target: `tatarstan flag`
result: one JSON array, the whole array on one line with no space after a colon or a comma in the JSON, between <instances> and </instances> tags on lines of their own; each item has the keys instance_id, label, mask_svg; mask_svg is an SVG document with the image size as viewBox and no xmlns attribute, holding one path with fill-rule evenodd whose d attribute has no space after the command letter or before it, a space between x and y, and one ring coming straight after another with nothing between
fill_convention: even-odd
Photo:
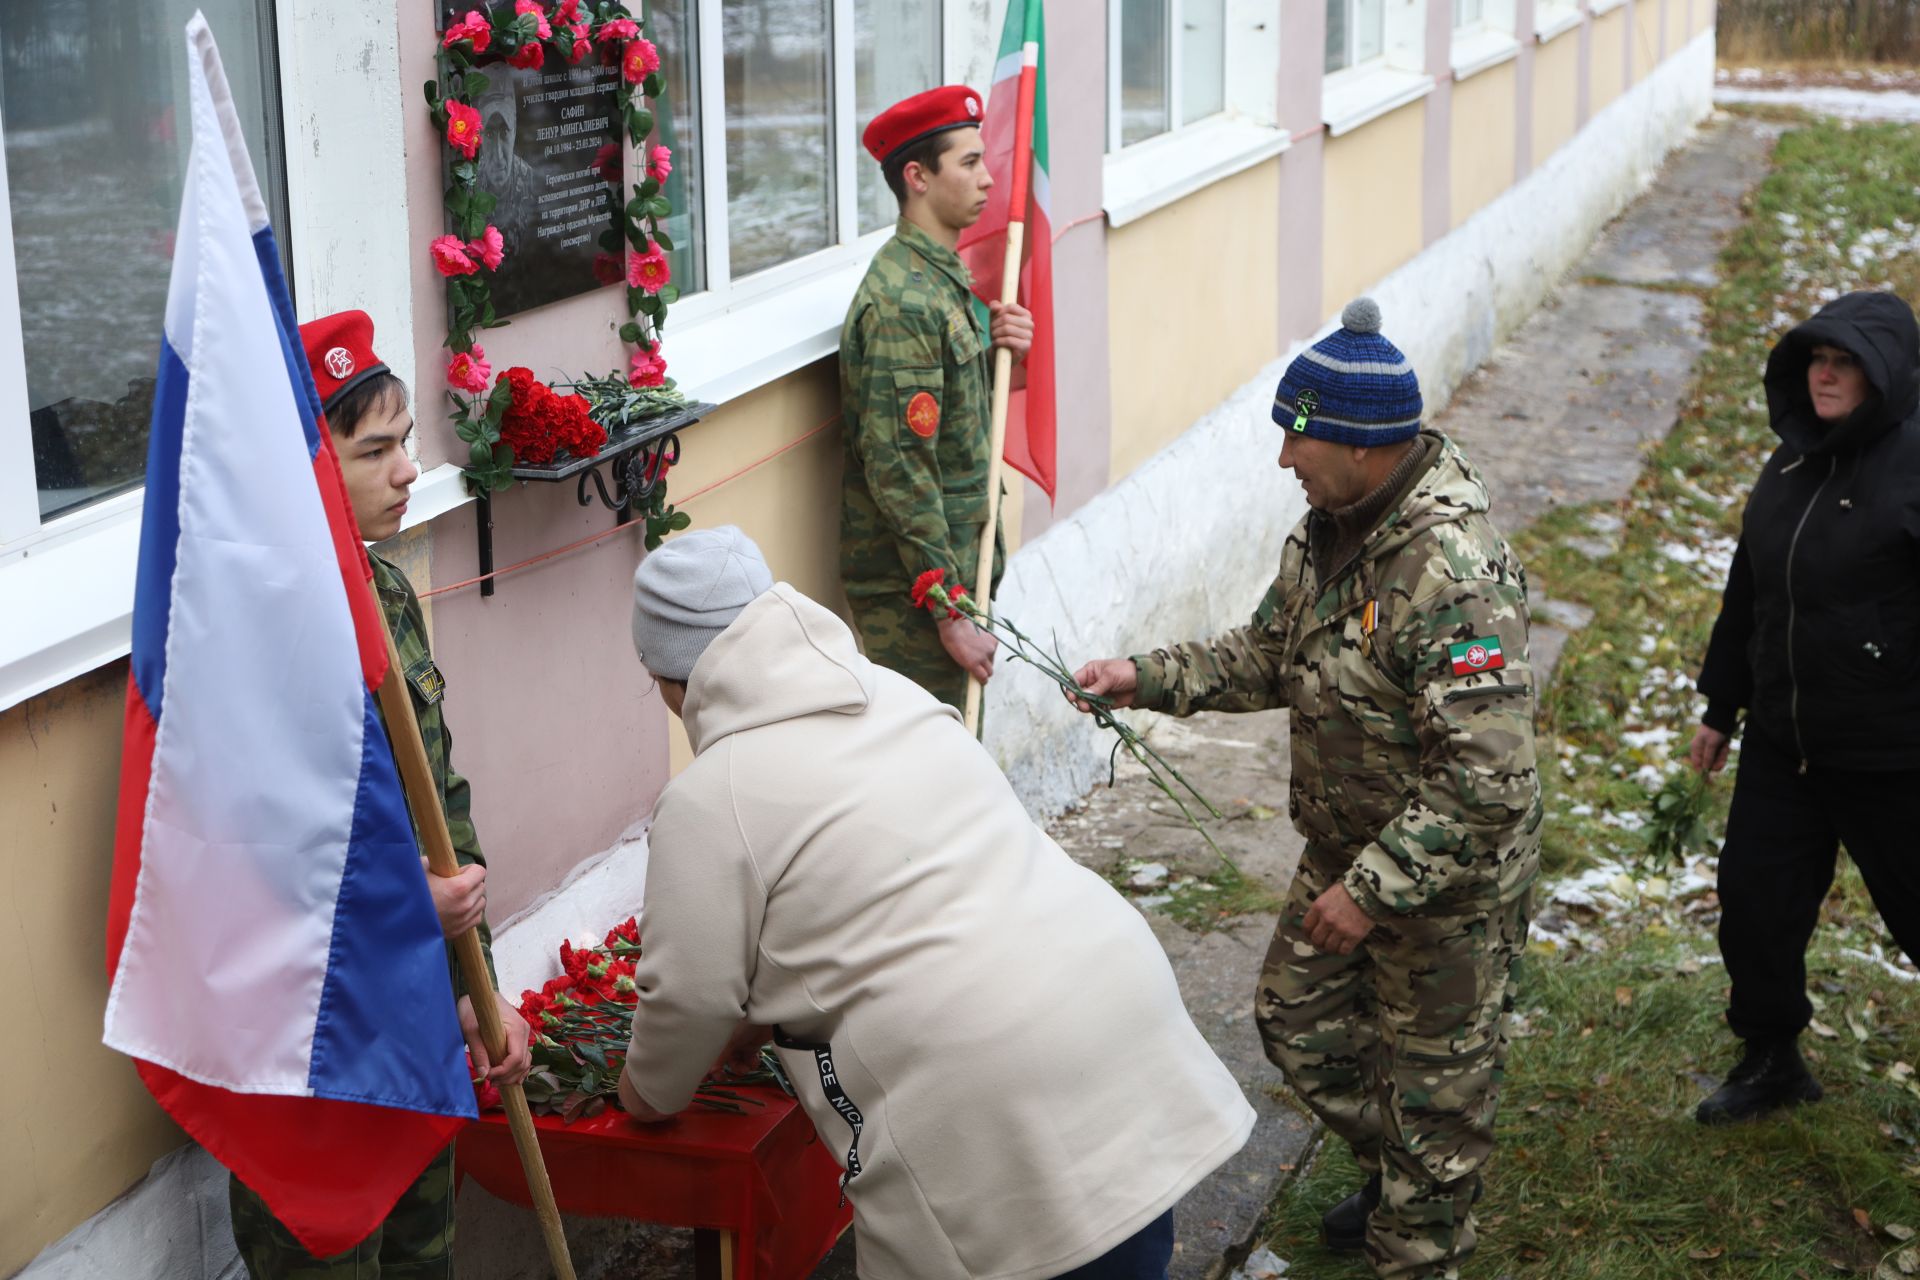
<instances>
[{"instance_id":1,"label":"tatarstan flag","mask_svg":"<svg viewBox=\"0 0 1920 1280\"><path fill-rule=\"evenodd\" d=\"M994 180L982 218L962 235L958 249L972 273L974 293L983 301L1000 299L1005 256L1005 236L1010 220L1026 222L1018 298L1034 315L1034 341L1025 364L1025 385L1011 392L1004 460L1039 485L1052 501L1056 492L1056 412L1051 252L1052 236L1042 0L1010 0L982 128L986 163ZM1030 164L1018 164L1024 124L1030 124Z\"/></svg>"}]
</instances>

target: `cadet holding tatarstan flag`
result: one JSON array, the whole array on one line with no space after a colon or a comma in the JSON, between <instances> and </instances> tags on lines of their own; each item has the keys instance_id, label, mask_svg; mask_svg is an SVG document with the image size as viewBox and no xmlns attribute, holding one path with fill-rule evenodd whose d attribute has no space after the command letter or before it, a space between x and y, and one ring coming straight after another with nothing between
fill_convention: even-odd
<instances>
[{"instance_id":1,"label":"cadet holding tatarstan flag","mask_svg":"<svg viewBox=\"0 0 1920 1280\"><path fill-rule=\"evenodd\" d=\"M943 568L951 581L973 583L989 511L991 348L998 344L1022 358L1032 343L1032 316L1019 304L991 304L984 318L970 291L971 277L956 248L961 231L979 220L994 182L984 162L980 97L965 86L947 86L914 96L881 113L862 135L902 208L895 235L876 255L849 308L840 341L845 458L840 571L864 651L870 659L909 677L956 708L964 702L969 674L984 681L992 672L995 641L965 618L936 620L909 600L907 591L922 572ZM996 547L996 576L1004 556Z\"/></svg>"},{"instance_id":2,"label":"cadet holding tatarstan flag","mask_svg":"<svg viewBox=\"0 0 1920 1280\"><path fill-rule=\"evenodd\" d=\"M1475 1243L1472 1203L1478 1198L1504 1069L1514 962L1525 944L1528 892L1537 869L1542 810L1534 747L1535 680L1528 662L1528 615L1523 569L1488 517L1488 492L1478 472L1443 434L1420 430L1422 402L1411 362L1379 333L1379 309L1364 298L1346 308L1341 328L1295 359L1279 387L1273 414L1285 433L1279 463L1300 478L1310 510L1287 538L1278 576L1246 626L1214 639L1086 665L1075 677L1087 692L1174 715L1291 707L1293 818L1307 842L1260 980L1255 1013L1267 1053L1303 1099L1353 1150L1369 1181L1322 1218L1329 1248L1367 1252L1379 1277L1451 1280Z\"/></svg>"}]
</instances>

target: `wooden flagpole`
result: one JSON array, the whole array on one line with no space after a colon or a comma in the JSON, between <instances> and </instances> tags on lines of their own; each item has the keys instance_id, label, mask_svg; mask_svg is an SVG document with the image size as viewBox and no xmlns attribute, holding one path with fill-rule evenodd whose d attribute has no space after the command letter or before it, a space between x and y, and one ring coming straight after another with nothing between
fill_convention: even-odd
<instances>
[{"instance_id":1,"label":"wooden flagpole","mask_svg":"<svg viewBox=\"0 0 1920 1280\"><path fill-rule=\"evenodd\" d=\"M1031 179L1033 117L1037 78L1037 50L1031 43L1025 47L1017 101L1006 247L1001 284L1001 302L1006 305L1017 301ZM995 348L991 409L989 495L987 518L981 534L974 599L984 608L991 608L991 594L1013 364L1012 353L1005 347ZM967 686L964 718L967 731L978 734L983 690L980 681L970 673Z\"/></svg>"},{"instance_id":2,"label":"wooden flagpole","mask_svg":"<svg viewBox=\"0 0 1920 1280\"><path fill-rule=\"evenodd\" d=\"M390 665L378 694L409 806L418 827L431 874L453 877L460 869L451 841L444 812L391 632L381 611ZM556 1280L576 1280L570 1254L522 1085L513 1083L500 1089ZM506 1036L478 933L471 926L453 942L490 1062L497 1064L506 1056Z\"/></svg>"}]
</instances>

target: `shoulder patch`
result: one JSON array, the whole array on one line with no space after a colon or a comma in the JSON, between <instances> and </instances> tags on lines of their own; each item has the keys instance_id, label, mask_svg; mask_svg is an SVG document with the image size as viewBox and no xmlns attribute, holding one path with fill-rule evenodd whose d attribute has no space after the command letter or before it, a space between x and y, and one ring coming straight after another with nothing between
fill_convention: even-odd
<instances>
[{"instance_id":1,"label":"shoulder patch","mask_svg":"<svg viewBox=\"0 0 1920 1280\"><path fill-rule=\"evenodd\" d=\"M906 425L917 435L923 438L932 438L937 432L941 414L939 403L931 393L923 390L914 395L909 401L905 411Z\"/></svg>"},{"instance_id":2,"label":"shoulder patch","mask_svg":"<svg viewBox=\"0 0 1920 1280\"><path fill-rule=\"evenodd\" d=\"M1504 668L1504 657L1500 639L1496 634L1451 644L1448 650L1453 675L1464 675Z\"/></svg>"},{"instance_id":3,"label":"shoulder patch","mask_svg":"<svg viewBox=\"0 0 1920 1280\"><path fill-rule=\"evenodd\" d=\"M405 677L425 706L431 706L439 702L444 694L444 679L430 655L421 657L407 668Z\"/></svg>"}]
</instances>

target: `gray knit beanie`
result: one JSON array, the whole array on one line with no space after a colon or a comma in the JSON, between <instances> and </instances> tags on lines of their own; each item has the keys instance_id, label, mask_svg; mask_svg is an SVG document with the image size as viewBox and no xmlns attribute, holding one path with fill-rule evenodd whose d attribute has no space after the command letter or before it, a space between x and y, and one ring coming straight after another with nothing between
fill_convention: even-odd
<instances>
[{"instance_id":1,"label":"gray knit beanie","mask_svg":"<svg viewBox=\"0 0 1920 1280\"><path fill-rule=\"evenodd\" d=\"M667 542L644 557L634 576L633 641L642 663L657 678L685 682L707 646L758 596L772 587L772 575L757 545L735 526L693 531Z\"/></svg>"}]
</instances>

